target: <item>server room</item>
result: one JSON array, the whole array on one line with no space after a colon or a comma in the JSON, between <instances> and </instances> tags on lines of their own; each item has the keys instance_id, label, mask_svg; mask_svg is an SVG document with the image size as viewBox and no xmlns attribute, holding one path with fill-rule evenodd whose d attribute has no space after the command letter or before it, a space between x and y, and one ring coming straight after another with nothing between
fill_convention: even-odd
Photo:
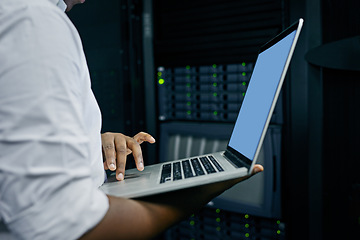
<instances>
[{"instance_id":1,"label":"server room","mask_svg":"<svg viewBox=\"0 0 360 240\"><path fill-rule=\"evenodd\" d=\"M360 2L356 0L341 1L329 0L187 0L180 1L158 0L86 0L64 13L79 34L89 71L92 91L101 110L102 122L101 133L119 133L132 137L140 132L149 133L157 142L141 139L141 149L145 170L150 165L201 156L226 150L237 118L251 80L260 49L270 40L300 19L304 20L284 81L256 158L263 170L212 198L192 212L174 220L171 213L168 221L174 223L166 225L167 219L166 210L159 218L153 217L150 226L164 227L155 234L144 238L158 240L208 240L227 239L278 240L360 239L360 159L358 151L360 142ZM49 239L46 226L35 219L33 224L20 219L34 211L30 206L28 211L8 207L5 195L0 196L0 226L0 239ZM7 194L11 186L9 163L4 159L13 142L21 141L7 135L6 124L0 124L1 174L0 194ZM129 153L126 157L125 179L112 180L124 184L138 175L126 175L126 173L139 170L138 155ZM176 201L184 201L171 195L182 189L143 198L151 203L158 201L167 203L171 197ZM85 225L78 228L77 238L87 232L95 239L109 239L98 233L86 227L86 216L79 218ZM5 44L6 21L1 20L5 7L0 2L0 43ZM7 113L5 91L0 90L0 117L6 119ZM10 70L0 67L0 83L9 86L2 79ZM106 165L106 175L109 180L115 171ZM56 239L72 239L63 231ZM122 221L114 221L111 228L123 225ZM75 223L68 222L65 226L72 230ZM28 169L33 175L35 169L23 167L18 172ZM131 218L134 224L141 223L136 216ZM0 62L4 67L7 63L0 55ZM104 162L108 156L103 144ZM57 174L52 166L49 173ZM22 225L23 231L14 227ZM140 150L131 148L134 154ZM143 226L137 226L139 233ZM197 200L187 200L190 204ZM125 239L138 239L134 236ZM69 151L81 151L75 148Z\"/></svg>"}]
</instances>

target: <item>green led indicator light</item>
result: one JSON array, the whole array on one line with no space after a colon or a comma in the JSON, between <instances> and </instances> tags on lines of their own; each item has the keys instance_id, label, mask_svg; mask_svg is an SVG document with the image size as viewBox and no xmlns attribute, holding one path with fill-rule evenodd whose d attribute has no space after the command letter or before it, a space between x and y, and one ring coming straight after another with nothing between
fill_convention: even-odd
<instances>
[{"instance_id":1,"label":"green led indicator light","mask_svg":"<svg viewBox=\"0 0 360 240\"><path fill-rule=\"evenodd\" d=\"M221 231L221 227L217 227L216 229L218 232Z\"/></svg>"},{"instance_id":2,"label":"green led indicator light","mask_svg":"<svg viewBox=\"0 0 360 240\"><path fill-rule=\"evenodd\" d=\"M186 68L188 71L190 69L190 65L187 65Z\"/></svg>"},{"instance_id":3,"label":"green led indicator light","mask_svg":"<svg viewBox=\"0 0 360 240\"><path fill-rule=\"evenodd\" d=\"M245 227L248 228L249 228L249 224L245 224Z\"/></svg>"},{"instance_id":4,"label":"green led indicator light","mask_svg":"<svg viewBox=\"0 0 360 240\"><path fill-rule=\"evenodd\" d=\"M216 218L216 222L220 222L222 220L220 218Z\"/></svg>"},{"instance_id":5,"label":"green led indicator light","mask_svg":"<svg viewBox=\"0 0 360 240\"><path fill-rule=\"evenodd\" d=\"M242 75L245 76L246 76L246 72L242 72Z\"/></svg>"},{"instance_id":6,"label":"green led indicator light","mask_svg":"<svg viewBox=\"0 0 360 240\"><path fill-rule=\"evenodd\" d=\"M217 87L217 83L213 83L213 86L216 87Z\"/></svg>"},{"instance_id":7,"label":"green led indicator light","mask_svg":"<svg viewBox=\"0 0 360 240\"><path fill-rule=\"evenodd\" d=\"M280 220L277 220L277 224L280 224L281 223Z\"/></svg>"},{"instance_id":8,"label":"green led indicator light","mask_svg":"<svg viewBox=\"0 0 360 240\"><path fill-rule=\"evenodd\" d=\"M241 96L245 96L245 92L241 94L243 95Z\"/></svg>"},{"instance_id":9,"label":"green led indicator light","mask_svg":"<svg viewBox=\"0 0 360 240\"><path fill-rule=\"evenodd\" d=\"M221 210L220 209L216 209L216 213L220 213Z\"/></svg>"},{"instance_id":10,"label":"green led indicator light","mask_svg":"<svg viewBox=\"0 0 360 240\"><path fill-rule=\"evenodd\" d=\"M247 214L246 213L244 217L247 219L249 218L249 215Z\"/></svg>"},{"instance_id":11,"label":"green led indicator light","mask_svg":"<svg viewBox=\"0 0 360 240\"><path fill-rule=\"evenodd\" d=\"M212 94L214 95L212 96L217 97L218 94L216 92Z\"/></svg>"},{"instance_id":12,"label":"green led indicator light","mask_svg":"<svg viewBox=\"0 0 360 240\"><path fill-rule=\"evenodd\" d=\"M246 82L241 82L243 83L241 84L245 86L246 84Z\"/></svg>"},{"instance_id":13,"label":"green led indicator light","mask_svg":"<svg viewBox=\"0 0 360 240\"><path fill-rule=\"evenodd\" d=\"M212 67L215 68L218 66L215 64L213 64Z\"/></svg>"},{"instance_id":14,"label":"green led indicator light","mask_svg":"<svg viewBox=\"0 0 360 240\"><path fill-rule=\"evenodd\" d=\"M212 75L215 79L217 76L217 74L215 73Z\"/></svg>"},{"instance_id":15,"label":"green led indicator light","mask_svg":"<svg viewBox=\"0 0 360 240\"><path fill-rule=\"evenodd\" d=\"M191 102L187 102L187 106L190 106L191 104Z\"/></svg>"},{"instance_id":16,"label":"green led indicator light","mask_svg":"<svg viewBox=\"0 0 360 240\"><path fill-rule=\"evenodd\" d=\"M187 95L187 97L191 97L191 93L187 93L186 97Z\"/></svg>"},{"instance_id":17,"label":"green led indicator light","mask_svg":"<svg viewBox=\"0 0 360 240\"><path fill-rule=\"evenodd\" d=\"M189 109L187 112L187 115L191 115L191 111Z\"/></svg>"},{"instance_id":18,"label":"green led indicator light","mask_svg":"<svg viewBox=\"0 0 360 240\"><path fill-rule=\"evenodd\" d=\"M189 83L186 84L187 87L191 87L191 84Z\"/></svg>"},{"instance_id":19,"label":"green led indicator light","mask_svg":"<svg viewBox=\"0 0 360 240\"><path fill-rule=\"evenodd\" d=\"M281 234L281 231L279 230L277 230L277 234Z\"/></svg>"},{"instance_id":20,"label":"green led indicator light","mask_svg":"<svg viewBox=\"0 0 360 240\"><path fill-rule=\"evenodd\" d=\"M194 226L195 225L195 221L191 220L190 223L191 226Z\"/></svg>"},{"instance_id":21,"label":"green led indicator light","mask_svg":"<svg viewBox=\"0 0 360 240\"><path fill-rule=\"evenodd\" d=\"M251 235L248 233L246 233L245 236L247 238Z\"/></svg>"},{"instance_id":22,"label":"green led indicator light","mask_svg":"<svg viewBox=\"0 0 360 240\"><path fill-rule=\"evenodd\" d=\"M217 116L215 115L218 115L218 113L219 112L215 111L214 110L213 115Z\"/></svg>"},{"instance_id":23,"label":"green led indicator light","mask_svg":"<svg viewBox=\"0 0 360 240\"><path fill-rule=\"evenodd\" d=\"M164 79L159 79L158 82L160 85L164 84L165 80L164 82Z\"/></svg>"},{"instance_id":24,"label":"green led indicator light","mask_svg":"<svg viewBox=\"0 0 360 240\"><path fill-rule=\"evenodd\" d=\"M244 63L243 61L242 66L244 66L245 68L246 64L245 61Z\"/></svg>"},{"instance_id":25,"label":"green led indicator light","mask_svg":"<svg viewBox=\"0 0 360 240\"><path fill-rule=\"evenodd\" d=\"M160 78L162 76L162 72L158 72L157 74Z\"/></svg>"}]
</instances>

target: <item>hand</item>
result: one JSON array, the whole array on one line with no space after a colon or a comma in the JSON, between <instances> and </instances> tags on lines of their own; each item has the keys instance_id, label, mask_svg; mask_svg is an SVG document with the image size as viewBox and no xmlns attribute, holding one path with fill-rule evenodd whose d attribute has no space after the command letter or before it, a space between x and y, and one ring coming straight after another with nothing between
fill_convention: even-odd
<instances>
[{"instance_id":1,"label":"hand","mask_svg":"<svg viewBox=\"0 0 360 240\"><path fill-rule=\"evenodd\" d=\"M259 164L255 164L252 170L251 174L244 177L239 178L232 180L230 180L226 181L229 187L229 188L236 184L245 180L255 175L256 174L264 171L264 167L263 166Z\"/></svg>"},{"instance_id":2,"label":"hand","mask_svg":"<svg viewBox=\"0 0 360 240\"><path fill-rule=\"evenodd\" d=\"M217 183L213 183L202 186L178 190L136 199L131 199L109 196L109 208L104 218L92 229L83 235L81 240L92 239L151 239L175 224L197 211L212 199L234 185L250 177L259 172L263 171L262 165L255 165L251 175L233 180L230 180ZM244 192L244 194L251 194L251 192ZM141 225L141 231L138 230Z\"/></svg>"},{"instance_id":3,"label":"hand","mask_svg":"<svg viewBox=\"0 0 360 240\"><path fill-rule=\"evenodd\" d=\"M125 171L126 160L128 154L132 153L138 170L141 171L144 169L144 165L142 153L140 145L142 143L145 141L151 143L155 143L155 139L149 134L144 132L140 132L133 137L129 137L120 133L114 133L108 132L101 135L102 141L102 145L104 160L104 169L107 170L108 169L112 171L116 170L116 178L120 181L124 179Z\"/></svg>"}]
</instances>

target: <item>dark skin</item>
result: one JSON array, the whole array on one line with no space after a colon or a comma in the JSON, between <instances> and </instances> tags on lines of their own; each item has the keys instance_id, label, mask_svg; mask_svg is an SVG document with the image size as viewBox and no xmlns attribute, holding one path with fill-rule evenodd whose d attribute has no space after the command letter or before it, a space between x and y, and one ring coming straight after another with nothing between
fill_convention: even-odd
<instances>
[{"instance_id":1,"label":"dark skin","mask_svg":"<svg viewBox=\"0 0 360 240\"><path fill-rule=\"evenodd\" d=\"M144 132L140 132L133 137L129 137L120 133L114 133L108 132L101 135L104 160L104 169L106 170L110 169L112 171L116 170L116 178L120 181L124 179L125 174L125 170L127 155L132 153L138 170L141 171L144 169L144 163L140 143L147 142L152 144L155 143L155 139L149 134Z\"/></svg>"},{"instance_id":2,"label":"dark skin","mask_svg":"<svg viewBox=\"0 0 360 240\"><path fill-rule=\"evenodd\" d=\"M156 236L168 228L201 209L205 205L212 199L236 184L247 179L257 173L263 171L262 165L255 165L252 175L236 179L201 186L137 199L130 199L108 196L109 200L109 208L103 219L90 231L83 235L81 239L149 239ZM117 174L125 171L126 156L132 152L138 169L142 159L140 144L145 141L152 143L156 141L148 133L140 132L132 138L119 133L110 133L102 134L102 138L103 150L105 158L104 167L114 164L119 167L112 166L112 170L116 170ZM115 151L120 149L120 152Z\"/></svg>"}]
</instances>

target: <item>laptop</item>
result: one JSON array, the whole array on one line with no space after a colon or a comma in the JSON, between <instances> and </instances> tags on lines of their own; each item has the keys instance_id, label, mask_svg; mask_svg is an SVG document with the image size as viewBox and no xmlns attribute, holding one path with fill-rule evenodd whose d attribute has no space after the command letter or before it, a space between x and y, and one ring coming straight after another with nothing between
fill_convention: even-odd
<instances>
[{"instance_id":1,"label":"laptop","mask_svg":"<svg viewBox=\"0 0 360 240\"><path fill-rule=\"evenodd\" d=\"M256 162L274 109L292 56L303 24L303 19L300 19L261 47L251 76L250 81L237 117L232 133L225 151L218 152L146 166L142 173L136 169L130 169L126 171L124 181L117 181L114 176L110 178L99 188L108 195L130 198L135 198L158 194L217 182L233 179L250 175Z\"/></svg>"}]
</instances>

